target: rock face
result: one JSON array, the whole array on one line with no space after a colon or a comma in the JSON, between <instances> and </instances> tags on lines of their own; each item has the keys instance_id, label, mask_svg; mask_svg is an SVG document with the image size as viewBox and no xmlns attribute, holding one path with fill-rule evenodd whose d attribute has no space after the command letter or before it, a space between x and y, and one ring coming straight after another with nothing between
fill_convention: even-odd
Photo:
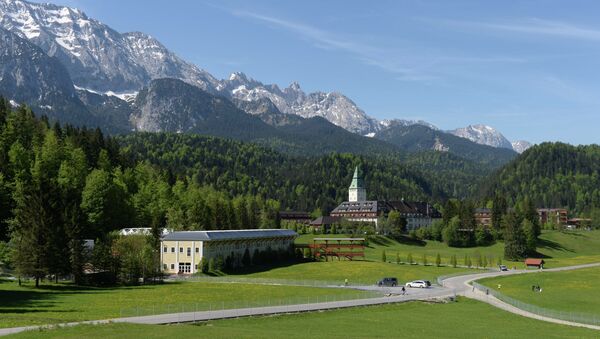
<instances>
[{"instance_id":1,"label":"rock face","mask_svg":"<svg viewBox=\"0 0 600 339\"><path fill-rule=\"evenodd\" d=\"M520 141L516 141L512 142L512 149L518 153L522 153L532 146L532 145L530 142L522 140L518 140Z\"/></svg>"},{"instance_id":2,"label":"rock face","mask_svg":"<svg viewBox=\"0 0 600 339\"><path fill-rule=\"evenodd\" d=\"M206 90L213 90L218 81L208 73L182 60L154 39L142 33L131 33L121 34L98 21L87 17L84 13L76 9L48 4L31 3L19 0L0 0L0 26L34 43L50 56L56 57L67 69L73 81L77 86L103 92L110 91L121 92L138 90L152 79L166 77L174 77L182 79Z\"/></svg>"},{"instance_id":3,"label":"rock face","mask_svg":"<svg viewBox=\"0 0 600 339\"><path fill-rule=\"evenodd\" d=\"M381 129L378 121L370 117L351 100L342 94L337 92L326 93L322 92L306 93L301 89L299 84L295 82L282 90L276 85L267 85L248 77L243 73L234 73L227 79L222 81L217 90L235 99L250 102L268 98L277 108L282 113L298 115L305 118L318 117L323 117L334 124L352 132L363 135Z\"/></svg>"},{"instance_id":4,"label":"rock face","mask_svg":"<svg viewBox=\"0 0 600 339\"><path fill-rule=\"evenodd\" d=\"M0 94L14 103L27 103L39 114L44 114L62 121L76 124L95 123L94 117L90 116L84 104L79 100L67 71L59 61L46 55L40 48L10 32L0 28Z\"/></svg>"},{"instance_id":5,"label":"rock face","mask_svg":"<svg viewBox=\"0 0 600 339\"><path fill-rule=\"evenodd\" d=\"M477 143L494 147L499 148L505 148L512 149L512 145L510 141L503 136L500 132L489 126L480 124L475 125L470 125L464 128L459 128L448 132L460 137L465 138Z\"/></svg>"}]
</instances>

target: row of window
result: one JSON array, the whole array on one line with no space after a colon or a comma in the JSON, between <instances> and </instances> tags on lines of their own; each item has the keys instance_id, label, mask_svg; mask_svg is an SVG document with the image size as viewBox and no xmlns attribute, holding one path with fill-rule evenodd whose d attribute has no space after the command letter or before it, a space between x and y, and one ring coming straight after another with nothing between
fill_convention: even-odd
<instances>
[{"instance_id":1,"label":"row of window","mask_svg":"<svg viewBox=\"0 0 600 339\"><path fill-rule=\"evenodd\" d=\"M187 256L191 256L192 249L190 248L192 247L187 247ZM168 247L166 246L163 247L163 252L166 253L168 253ZM182 253L184 252L184 247L179 247L179 252ZM171 253L175 253L175 247L171 247ZM196 247L195 250L196 253L199 253L199 247Z\"/></svg>"}]
</instances>

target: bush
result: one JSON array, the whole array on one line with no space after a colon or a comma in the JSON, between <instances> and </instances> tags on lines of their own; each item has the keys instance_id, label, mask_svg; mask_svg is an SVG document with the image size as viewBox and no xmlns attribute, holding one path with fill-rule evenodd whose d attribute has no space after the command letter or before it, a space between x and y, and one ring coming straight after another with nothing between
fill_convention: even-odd
<instances>
[{"instance_id":1,"label":"bush","mask_svg":"<svg viewBox=\"0 0 600 339\"><path fill-rule=\"evenodd\" d=\"M200 262L200 266L202 273L208 273L210 271L209 268L209 261L205 259L207 258L202 258ZM213 264L214 266L214 263Z\"/></svg>"}]
</instances>

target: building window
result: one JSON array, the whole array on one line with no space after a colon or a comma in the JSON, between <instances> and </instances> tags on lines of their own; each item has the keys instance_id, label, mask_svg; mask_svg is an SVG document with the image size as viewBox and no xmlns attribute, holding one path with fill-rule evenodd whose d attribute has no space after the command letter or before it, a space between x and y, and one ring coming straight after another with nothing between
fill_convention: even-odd
<instances>
[{"instance_id":1,"label":"building window","mask_svg":"<svg viewBox=\"0 0 600 339\"><path fill-rule=\"evenodd\" d=\"M191 256L191 248L189 247L187 247L187 256Z\"/></svg>"},{"instance_id":2,"label":"building window","mask_svg":"<svg viewBox=\"0 0 600 339\"><path fill-rule=\"evenodd\" d=\"M175 266L174 264L171 264L171 268L172 270L176 267Z\"/></svg>"},{"instance_id":3,"label":"building window","mask_svg":"<svg viewBox=\"0 0 600 339\"><path fill-rule=\"evenodd\" d=\"M199 253L199 247L196 247L195 250L196 253Z\"/></svg>"},{"instance_id":4,"label":"building window","mask_svg":"<svg viewBox=\"0 0 600 339\"><path fill-rule=\"evenodd\" d=\"M171 247L171 253L175 253L175 247Z\"/></svg>"},{"instance_id":5,"label":"building window","mask_svg":"<svg viewBox=\"0 0 600 339\"><path fill-rule=\"evenodd\" d=\"M183 253L183 249L185 248L181 247L179 249L180 254L181 253Z\"/></svg>"},{"instance_id":6,"label":"building window","mask_svg":"<svg viewBox=\"0 0 600 339\"><path fill-rule=\"evenodd\" d=\"M198 268L198 264L195 264L195 270L199 269Z\"/></svg>"},{"instance_id":7,"label":"building window","mask_svg":"<svg viewBox=\"0 0 600 339\"><path fill-rule=\"evenodd\" d=\"M168 248L165 246L163 250L164 253L167 253L168 252Z\"/></svg>"}]
</instances>

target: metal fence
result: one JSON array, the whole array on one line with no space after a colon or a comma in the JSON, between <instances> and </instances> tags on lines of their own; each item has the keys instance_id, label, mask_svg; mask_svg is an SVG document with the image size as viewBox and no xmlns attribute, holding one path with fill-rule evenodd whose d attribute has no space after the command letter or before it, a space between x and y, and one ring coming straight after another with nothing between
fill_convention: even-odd
<instances>
[{"instance_id":1,"label":"metal fence","mask_svg":"<svg viewBox=\"0 0 600 339\"><path fill-rule=\"evenodd\" d=\"M256 301L243 300L210 302L193 302L173 304L162 304L142 305L120 309L120 317L131 317L191 312L218 311L233 309L256 308L260 307L283 306L342 301L373 298L383 296L379 293L371 291L355 291L357 293L329 295L303 296L294 296L282 298L265 299Z\"/></svg>"},{"instance_id":2,"label":"metal fence","mask_svg":"<svg viewBox=\"0 0 600 339\"><path fill-rule=\"evenodd\" d=\"M600 325L600 314L597 315L584 313L565 311L553 310L526 303L505 295L496 290L480 284L476 282L472 282L474 287L481 291L491 295L504 302L515 307L534 314L551 318L573 322L594 325Z\"/></svg>"}]
</instances>

